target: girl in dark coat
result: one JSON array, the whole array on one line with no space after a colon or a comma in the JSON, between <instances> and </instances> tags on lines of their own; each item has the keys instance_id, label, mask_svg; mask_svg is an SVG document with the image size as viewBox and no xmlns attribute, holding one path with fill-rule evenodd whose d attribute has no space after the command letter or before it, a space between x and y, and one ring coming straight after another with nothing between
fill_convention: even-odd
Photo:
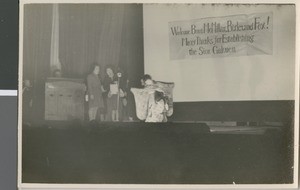
<instances>
[{"instance_id":1,"label":"girl in dark coat","mask_svg":"<svg viewBox=\"0 0 300 190\"><path fill-rule=\"evenodd\" d=\"M122 103L120 102L120 98L124 97L124 93L122 89L118 89L119 86L118 81L118 77L114 72L111 66L106 68L106 74L103 83L103 87L106 92L105 95L105 97L107 101L107 116L106 120L109 121L119 121L119 114L120 110L122 110ZM119 108L119 112L118 111Z\"/></svg>"},{"instance_id":2,"label":"girl in dark coat","mask_svg":"<svg viewBox=\"0 0 300 190\"><path fill-rule=\"evenodd\" d=\"M87 78L87 82L89 99L89 120L95 120L97 115L98 111L100 112L100 118L102 122L104 119L103 111L104 109L104 104L102 95L103 91L103 88L100 80L98 74L99 76L100 70L100 66L95 64L93 67L92 73L89 74Z\"/></svg>"}]
</instances>

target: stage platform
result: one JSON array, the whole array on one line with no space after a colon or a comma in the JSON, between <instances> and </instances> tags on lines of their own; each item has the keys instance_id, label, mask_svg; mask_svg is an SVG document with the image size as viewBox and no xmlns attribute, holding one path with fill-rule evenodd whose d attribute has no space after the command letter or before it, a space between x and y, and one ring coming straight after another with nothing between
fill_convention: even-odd
<instances>
[{"instance_id":1,"label":"stage platform","mask_svg":"<svg viewBox=\"0 0 300 190\"><path fill-rule=\"evenodd\" d=\"M263 126L266 130L262 133L236 133L238 127L238 131L254 129L260 126L228 126L232 129L225 132L226 125L220 127L219 131L205 123L192 122L145 123L141 122L103 123L84 123L77 121L62 123L49 122L39 126L23 126L23 142L22 179L24 183L57 183L128 184L230 184L234 183L238 184L275 183L291 183L293 171L292 166L293 153L292 136L287 129L291 126ZM270 133L269 127L273 127Z\"/></svg>"},{"instance_id":2,"label":"stage platform","mask_svg":"<svg viewBox=\"0 0 300 190\"><path fill-rule=\"evenodd\" d=\"M190 130L191 132L202 133L208 133L208 132L216 134L239 134L260 135L271 132L278 133L285 128L284 124L280 122L265 122L261 123L257 122L247 122L225 121L173 121L162 123L148 123L140 121L135 121L113 122L90 122L78 120L74 120L72 121L46 121L41 125L34 125L31 127L37 127L54 128L61 129L77 127L81 126L85 129L89 129L92 127L118 127L131 128L131 129L143 127L145 128L149 127L156 128L168 128L168 130L173 130L177 131L186 130Z\"/></svg>"}]
</instances>

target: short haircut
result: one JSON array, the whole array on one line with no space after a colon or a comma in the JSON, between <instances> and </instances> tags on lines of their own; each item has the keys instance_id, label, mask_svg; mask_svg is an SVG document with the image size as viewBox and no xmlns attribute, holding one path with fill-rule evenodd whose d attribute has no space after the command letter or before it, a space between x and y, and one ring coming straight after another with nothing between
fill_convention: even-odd
<instances>
[{"instance_id":1,"label":"short haircut","mask_svg":"<svg viewBox=\"0 0 300 190\"><path fill-rule=\"evenodd\" d=\"M92 63L94 64L91 64L90 71L91 74L94 70L97 65L100 69L100 65L96 63Z\"/></svg>"},{"instance_id":2,"label":"short haircut","mask_svg":"<svg viewBox=\"0 0 300 190\"><path fill-rule=\"evenodd\" d=\"M150 79L151 81L152 79L152 78L149 74L145 74L142 78L143 81L145 82L145 81Z\"/></svg>"},{"instance_id":3,"label":"short haircut","mask_svg":"<svg viewBox=\"0 0 300 190\"><path fill-rule=\"evenodd\" d=\"M115 65L109 64L105 66L105 74L107 69L111 69L113 72L114 73L115 73L115 69L116 70L114 66Z\"/></svg>"}]
</instances>

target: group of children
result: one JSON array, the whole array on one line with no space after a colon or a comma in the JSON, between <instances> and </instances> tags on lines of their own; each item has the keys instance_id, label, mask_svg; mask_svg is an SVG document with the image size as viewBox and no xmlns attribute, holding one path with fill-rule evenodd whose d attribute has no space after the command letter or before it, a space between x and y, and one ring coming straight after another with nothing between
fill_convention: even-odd
<instances>
[{"instance_id":1,"label":"group of children","mask_svg":"<svg viewBox=\"0 0 300 190\"><path fill-rule=\"evenodd\" d=\"M133 98L130 98L130 88L128 85L128 80L124 81L125 77L122 76L122 72L115 73L112 67L107 66L105 70L105 76L103 80L99 79L100 69L100 65L94 64L92 68L92 72L88 75L87 80L87 91L89 107L89 121L96 120L97 113L98 115L99 113L101 121L119 121L123 119L121 115L122 113L127 114L127 119L132 122L133 118L133 112L128 109L133 109L133 107L129 108L129 104L133 104L134 102ZM155 87L155 81L153 81L150 75L144 75L141 81L143 88L149 90L149 95L147 109L147 116L144 122L167 122L166 114L165 114L168 109L167 99L163 91Z\"/></svg>"},{"instance_id":2,"label":"group of children","mask_svg":"<svg viewBox=\"0 0 300 190\"><path fill-rule=\"evenodd\" d=\"M134 96L130 89L129 82L120 69L116 74L111 66L107 66L105 69L105 76L100 79L100 65L94 64L89 75L88 74L86 82L87 84L87 90L86 99L88 102L88 113L89 121L95 120L99 118L100 121L120 121L125 120L132 121L136 116L136 112ZM152 76L145 74L141 80L142 89L148 92L147 101L147 112L145 122L166 122L167 120L165 112L168 110L167 97L164 92L155 86L155 81L150 77ZM23 105L24 113L27 114L25 118L31 119L30 115L32 111L32 86L29 80L24 80L23 97ZM61 77L59 72L59 76L54 75L52 76Z\"/></svg>"},{"instance_id":3,"label":"group of children","mask_svg":"<svg viewBox=\"0 0 300 190\"><path fill-rule=\"evenodd\" d=\"M122 118L123 109L127 108L128 94L128 80L124 81L124 77L122 72L115 73L111 66L107 66L105 70L105 75L102 81L99 76L100 72L100 66L95 63L92 67L92 71L87 77L87 94L88 98L89 109L88 113L90 122L91 121L96 119L98 113L101 121L119 121L125 118ZM132 120L132 116L130 114L127 119Z\"/></svg>"}]
</instances>

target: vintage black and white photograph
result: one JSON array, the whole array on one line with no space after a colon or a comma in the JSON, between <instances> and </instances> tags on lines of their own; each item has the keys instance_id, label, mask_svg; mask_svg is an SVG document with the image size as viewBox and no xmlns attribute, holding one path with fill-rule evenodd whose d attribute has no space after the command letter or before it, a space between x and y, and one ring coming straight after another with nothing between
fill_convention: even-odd
<instances>
[{"instance_id":1,"label":"vintage black and white photograph","mask_svg":"<svg viewBox=\"0 0 300 190\"><path fill-rule=\"evenodd\" d=\"M296 78L296 8L294 4L233 4L117 3L62 3L22 3L20 7L19 140L19 182L20 188L30 185L86 185L153 185L194 185L200 188L204 185L255 185L284 185L281 187L295 187L298 177L294 158L296 150L295 124Z\"/></svg>"}]
</instances>

